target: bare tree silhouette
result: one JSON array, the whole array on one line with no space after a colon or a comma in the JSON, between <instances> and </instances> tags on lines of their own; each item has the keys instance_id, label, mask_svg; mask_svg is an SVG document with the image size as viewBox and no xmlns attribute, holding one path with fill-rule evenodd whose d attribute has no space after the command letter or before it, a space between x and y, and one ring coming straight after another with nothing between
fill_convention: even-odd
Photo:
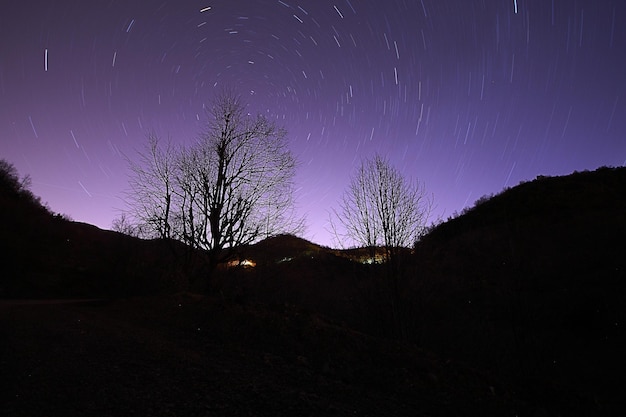
<instances>
[{"instance_id":1,"label":"bare tree silhouette","mask_svg":"<svg viewBox=\"0 0 626 417\"><path fill-rule=\"evenodd\" d=\"M127 162L132 172L129 182L130 190L127 194L126 203L130 208L135 224L123 213L124 227L127 233L132 228L135 233L143 237L172 238L171 226L172 216L172 201L174 190L174 179L178 161L176 151L169 138L165 146L161 146L161 142L156 133L149 133L144 152L138 152L138 162L127 158ZM117 223L114 227L122 226Z\"/></svg>"},{"instance_id":2,"label":"bare tree silhouette","mask_svg":"<svg viewBox=\"0 0 626 417\"><path fill-rule=\"evenodd\" d=\"M341 241L347 239L359 245L371 248L380 247L384 248L387 259L394 255L396 249L410 247L423 234L432 209L433 199L427 194L423 185L406 179L381 156L377 155L362 163L357 172L351 179L348 189L344 193L341 199L339 211L335 210L333 212L343 230L339 231L335 220L331 218L335 235Z\"/></svg>"},{"instance_id":3,"label":"bare tree silhouette","mask_svg":"<svg viewBox=\"0 0 626 417\"><path fill-rule=\"evenodd\" d=\"M375 281L379 286L375 296L376 303L382 302L381 317L389 313L389 321L383 320L386 332L390 331L395 336L406 340L408 336L414 301L407 298L402 289L405 276L404 265L400 257L424 233L432 208L432 197L426 194L424 186L417 182L408 181L381 156L377 155L374 158L364 161L351 179L350 184L342 197L339 211L334 211L335 218L339 221L343 234L340 234L335 220L331 216L331 223L337 239L347 239L370 250L370 261L384 263L385 279L381 281ZM380 248L382 248L382 259L380 259Z\"/></svg>"},{"instance_id":4,"label":"bare tree silhouette","mask_svg":"<svg viewBox=\"0 0 626 417\"><path fill-rule=\"evenodd\" d=\"M239 97L230 92L224 92L216 98L209 112L210 121L205 131L193 146L175 149L169 140L163 148L155 135L149 135L146 151L139 153L139 162L128 161L132 172L130 192L127 201L135 219L143 224L142 228L157 237L177 239L207 254L209 270L228 257L234 248L280 233L302 233L305 220L296 218L293 195L293 179L296 163L287 146L286 131L261 115L254 117L249 115Z\"/></svg>"}]
</instances>

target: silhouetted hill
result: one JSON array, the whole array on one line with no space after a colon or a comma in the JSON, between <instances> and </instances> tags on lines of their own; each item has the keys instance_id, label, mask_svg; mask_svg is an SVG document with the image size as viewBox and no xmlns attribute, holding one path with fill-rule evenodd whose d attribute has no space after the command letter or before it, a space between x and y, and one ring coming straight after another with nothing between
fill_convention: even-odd
<instances>
[{"instance_id":1,"label":"silhouetted hill","mask_svg":"<svg viewBox=\"0 0 626 417\"><path fill-rule=\"evenodd\" d=\"M549 408L572 404L559 412L571 415L618 415L625 405L621 398L626 386L622 356L626 348L626 215L626 168L602 168L594 172L581 172L562 177L539 177L531 182L523 183L489 199L484 199L468 212L437 227L416 246L416 272L414 281L424 318L414 332L425 346L495 372L513 382L530 397L539 398Z\"/></svg>"},{"instance_id":2,"label":"silhouetted hill","mask_svg":"<svg viewBox=\"0 0 626 417\"><path fill-rule=\"evenodd\" d=\"M53 214L29 192L17 192L2 182L0 189L0 252L4 260L0 268L0 298L28 297L32 298L77 297L114 297L170 291L187 287L184 278L178 271L174 261L173 250L182 251L181 245L171 242L141 240L115 232L103 230L91 225L68 220L62 216Z\"/></svg>"},{"instance_id":3,"label":"silhouetted hill","mask_svg":"<svg viewBox=\"0 0 626 417\"><path fill-rule=\"evenodd\" d=\"M259 258L265 258L265 262L275 262L281 260L272 258L280 255L281 259L289 257L291 258L319 253L325 250L323 247L293 235L284 234L270 237L250 247L250 255Z\"/></svg>"},{"instance_id":4,"label":"silhouetted hill","mask_svg":"<svg viewBox=\"0 0 626 417\"><path fill-rule=\"evenodd\" d=\"M438 244L452 237L456 237L480 228L513 227L527 221L548 224L571 221L585 220L575 228L585 227L586 223L589 229L595 227L620 226L623 222L623 214L626 209L626 168L612 168L604 167L594 171L577 172L567 176L555 177L538 176L534 181L521 183L517 186L506 190L496 196L485 196L478 200L473 208L465 210L462 216L450 219L430 232L425 241Z\"/></svg>"}]
</instances>

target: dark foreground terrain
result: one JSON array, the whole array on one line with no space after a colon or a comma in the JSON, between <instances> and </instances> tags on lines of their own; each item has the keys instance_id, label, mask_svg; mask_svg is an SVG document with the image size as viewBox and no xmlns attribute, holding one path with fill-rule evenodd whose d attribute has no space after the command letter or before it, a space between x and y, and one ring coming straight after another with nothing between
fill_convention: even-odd
<instances>
[{"instance_id":1,"label":"dark foreground terrain","mask_svg":"<svg viewBox=\"0 0 626 417\"><path fill-rule=\"evenodd\" d=\"M291 307L277 306L271 310L225 305L220 300L185 294L168 296L145 297L109 302L1 302L0 307L0 400L4 416L98 415L103 416L315 416L323 415L349 416L456 416L473 415L496 416L541 415L513 398L494 378L451 361L445 361L415 348L372 337L340 327Z\"/></svg>"},{"instance_id":2,"label":"dark foreground terrain","mask_svg":"<svg viewBox=\"0 0 626 417\"><path fill-rule=\"evenodd\" d=\"M479 200L475 206L434 228L410 249L403 250L394 281L383 264L368 264L369 249L333 250L293 236L276 236L236 251L235 265L225 261L209 276L199 254L175 241L145 240L71 221L49 211L16 177L0 173L0 366L0 416L130 416L386 415L397 416L626 416L626 168L603 168L561 177L542 177Z\"/></svg>"}]
</instances>

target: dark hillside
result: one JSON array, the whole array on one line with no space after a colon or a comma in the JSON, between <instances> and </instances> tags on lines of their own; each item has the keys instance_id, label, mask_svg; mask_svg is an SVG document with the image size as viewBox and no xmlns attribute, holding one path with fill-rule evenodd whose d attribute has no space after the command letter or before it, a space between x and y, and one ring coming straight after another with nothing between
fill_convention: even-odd
<instances>
[{"instance_id":1,"label":"dark hillside","mask_svg":"<svg viewBox=\"0 0 626 417\"><path fill-rule=\"evenodd\" d=\"M265 239L257 244L248 247L245 252L246 256L256 259L258 264L266 264L277 263L295 258L309 256L313 256L326 250L325 248L301 238L291 235L279 235Z\"/></svg>"},{"instance_id":2,"label":"dark hillside","mask_svg":"<svg viewBox=\"0 0 626 417\"><path fill-rule=\"evenodd\" d=\"M539 177L534 181L521 184L479 204L464 214L437 227L416 246L419 271L417 281L421 289L422 308L426 315L418 331L425 346L494 371L514 382L529 396L542 396L547 407L571 403L570 415L615 415L625 405L619 402L626 387L622 355L626 348L626 205L626 168L602 168L594 172L583 172L556 178Z\"/></svg>"},{"instance_id":3,"label":"dark hillside","mask_svg":"<svg viewBox=\"0 0 626 417\"><path fill-rule=\"evenodd\" d=\"M622 223L620 214L626 212L626 168L608 168L604 167L592 172L584 171L561 177L549 177L539 176L534 181L521 183L517 186L490 198L486 196L478 200L473 208L464 211L463 215L449 220L435 228L424 240L426 247L430 244L437 245L451 237L456 238L460 235L482 228L504 227L513 234L518 233L524 222L531 222L547 225L571 221L577 222L579 227L596 227L611 228Z\"/></svg>"},{"instance_id":4,"label":"dark hillside","mask_svg":"<svg viewBox=\"0 0 626 417\"><path fill-rule=\"evenodd\" d=\"M102 230L92 225L70 221L58 215L54 215L26 190L17 190L8 182L1 182L0 187L0 253L3 259L0 276L0 298L14 298L18 297L41 298L87 297L91 298L124 296L169 291L185 288L186 284L181 274L177 272L173 250L182 253L182 247L174 242L148 241L138 239L115 232Z\"/></svg>"}]
</instances>

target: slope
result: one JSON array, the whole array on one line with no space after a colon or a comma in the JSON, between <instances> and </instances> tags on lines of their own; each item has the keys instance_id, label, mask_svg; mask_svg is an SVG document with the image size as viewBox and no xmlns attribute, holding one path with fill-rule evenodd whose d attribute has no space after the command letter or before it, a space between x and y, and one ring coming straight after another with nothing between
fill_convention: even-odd
<instances>
[{"instance_id":1,"label":"slope","mask_svg":"<svg viewBox=\"0 0 626 417\"><path fill-rule=\"evenodd\" d=\"M186 287L185 279L176 268L175 254L182 251L181 245L171 242L141 240L115 232L102 230L94 226L69 220L64 217L53 213L25 188L21 187L13 178L0 182L0 253L3 259L0 276L0 298L27 297L31 298L76 297L113 297L169 291Z\"/></svg>"},{"instance_id":2,"label":"slope","mask_svg":"<svg viewBox=\"0 0 626 417\"><path fill-rule=\"evenodd\" d=\"M416 271L413 282L421 309L426 315L413 332L424 346L495 372L517 385L528 398L540 398L545 405L571 415L617 415L624 405L620 395L626 387L622 355L626 348L626 239L626 168L601 168L594 172L581 172L562 177L541 177L480 201L474 208L436 228L416 246Z\"/></svg>"}]
</instances>

